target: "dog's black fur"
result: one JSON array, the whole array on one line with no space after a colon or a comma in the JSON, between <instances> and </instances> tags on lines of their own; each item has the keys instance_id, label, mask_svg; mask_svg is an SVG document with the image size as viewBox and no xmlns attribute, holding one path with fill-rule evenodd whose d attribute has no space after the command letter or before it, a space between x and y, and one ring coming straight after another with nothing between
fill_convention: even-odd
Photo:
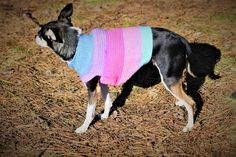
<instances>
[{"instance_id":1,"label":"dog's black fur","mask_svg":"<svg viewBox=\"0 0 236 157\"><path fill-rule=\"evenodd\" d=\"M184 130L185 131L191 130L193 126L193 110L195 103L190 97L186 95L183 89L184 71L187 70L187 93L192 93L191 89L194 85L195 80L205 78L208 74L210 78L216 79L220 77L214 74L214 66L220 58L220 52L210 45L204 44L189 44L187 40L181 36L173 32L163 28L151 28L153 36L153 52L150 62L139 69L123 86L123 91L118 98L125 96L126 98L132 90L134 85L146 88L162 82L167 90L180 101L179 105L184 105L188 112L188 123ZM48 23L44 25L40 25L41 29L36 37L36 41L39 45L49 47L65 61L70 61L74 56L78 41L78 36L80 33L77 28L72 27L71 18L73 11L72 4L68 4L61 12L57 20ZM85 83L88 89L89 100L89 104L93 104L96 103L95 98L95 93L96 87L99 82L100 77L96 76L91 80ZM89 119L77 132L81 133L87 130L88 126L91 122L91 119L94 113L88 115ZM105 86L100 84L104 89L108 94L108 89L106 85ZM115 106L111 109L114 110Z\"/></svg>"}]
</instances>

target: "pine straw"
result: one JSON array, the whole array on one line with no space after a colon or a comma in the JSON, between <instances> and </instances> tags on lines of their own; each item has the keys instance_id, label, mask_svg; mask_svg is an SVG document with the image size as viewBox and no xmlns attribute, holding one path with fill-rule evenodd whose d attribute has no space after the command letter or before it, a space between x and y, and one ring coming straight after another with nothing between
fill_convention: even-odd
<instances>
[{"instance_id":1,"label":"pine straw","mask_svg":"<svg viewBox=\"0 0 236 157\"><path fill-rule=\"evenodd\" d=\"M22 10L27 10L21 1L16 1L15 5L12 12L11 5L4 4L2 8L6 10L5 16L11 13L11 18L5 19L1 26L5 31L10 30L15 30L10 33L11 39L6 36L1 36L0 40L4 43L1 48L0 95L0 156L207 156L235 156L235 141L233 141L236 116L235 114L234 101L225 99L233 89L234 81L231 73L227 71L230 67L223 69L225 77L220 80L214 81L207 80L206 84L202 88L201 93L204 103L202 111L196 122L194 129L188 133L184 133L180 130L186 125L186 115L185 110L173 105L174 101L173 97L163 89L163 85L157 85L148 89L135 88L131 95L127 100L125 106L112 115L108 120L98 122L89 128L87 132L81 135L74 134L74 130L82 124L85 115L87 100L87 95L86 90L81 83L78 76L62 62L52 54L50 50L40 49L35 45L32 39L36 31L35 26L21 16ZM105 23L111 13L108 12L98 15L98 20L107 19L103 21L96 21L95 26L101 24L105 27L121 25L120 21L111 21L115 17L110 16L111 23ZM134 23L138 24L143 23L146 19L137 18L140 16L149 17L138 11L132 13L131 19L141 20ZM101 112L103 106L103 102L99 96L97 114ZM129 15L125 9L120 13L121 19L127 19ZM114 96L122 90L118 87L110 89ZM38 5L37 1L31 1L28 8L34 8ZM93 26L85 22L83 26L89 30ZM153 5L149 4L149 8L153 15L154 10ZM160 19L160 23L166 24L164 19ZM15 21L19 24L19 28L15 28ZM25 40L19 39L23 33ZM87 15L92 18L97 18L93 15ZM119 5L120 9L126 5ZM180 32L184 32L184 29L179 29ZM41 15L40 11L35 13ZM16 48L21 47L22 51ZM137 12L139 16L134 16ZM20 6L21 10L16 6ZM164 13L160 17L165 16ZM132 4L133 1L128 1Z\"/></svg>"},{"instance_id":2,"label":"pine straw","mask_svg":"<svg viewBox=\"0 0 236 157\"><path fill-rule=\"evenodd\" d=\"M174 99L160 85L147 89L135 88L125 105L116 116L112 115L109 119L103 122L99 121L88 130L88 132L82 135L75 135L74 130L83 122L87 103L87 94L85 88L82 87L77 76L64 65L58 65L60 61L53 63L46 63L40 61L35 65L23 65L21 69L10 76L5 76L0 80L1 84L1 147L4 154L27 156L35 155L56 156L64 155L69 156L86 155L91 156L117 156L121 155L134 156L153 156L157 155L170 156L229 156L233 155L234 147L230 142L229 129L235 120L235 114L229 106L220 101L216 95L210 93L209 87L203 87L202 94L205 102L203 110L199 118L196 123L193 131L189 133L182 133L182 129L186 123L185 111L177 106L173 105ZM102 110L103 102L99 99L97 114ZM59 67L55 73L47 71L54 66ZM112 93L120 92L120 88L112 88ZM49 57L54 58L54 55L48 55L46 51L45 61ZM212 82L212 84L217 84L217 82Z\"/></svg>"},{"instance_id":3,"label":"pine straw","mask_svg":"<svg viewBox=\"0 0 236 157\"><path fill-rule=\"evenodd\" d=\"M91 156L115 156L119 155L136 156L153 156L157 155L170 156L228 156L233 155L234 147L230 143L230 138L228 137L229 129L235 118L232 114L232 109L219 103L214 105L214 111L210 114L205 109L210 106L213 106L215 95L204 104L204 108L199 118L196 123L193 131L189 133L183 133L181 130L186 123L185 114L184 110L170 103L162 103L163 100L170 97L161 86L157 86L150 89L141 90L136 88L124 107L120 109L117 116L112 115L109 119L103 122L99 121L94 125L83 135L77 135L72 131L83 122L86 106L86 92L78 84L71 81L67 82L65 89L69 89L73 86L79 89L75 93L67 90L59 92L55 90L58 81L48 83L44 78L46 76L39 76L35 79L33 74L24 77L25 82L32 82L32 85L26 84L26 88L1 81L2 92L1 93L1 137L1 150L6 154L25 156L37 155L54 156L59 156L63 155L68 156L86 155ZM154 98L151 94L156 94L156 90L160 91L159 97ZM41 91L37 89L38 81L40 82ZM99 107L103 102L99 99ZM98 112L102 110L100 106ZM68 79L66 75L64 79ZM205 92L206 97L208 91Z\"/></svg>"}]
</instances>

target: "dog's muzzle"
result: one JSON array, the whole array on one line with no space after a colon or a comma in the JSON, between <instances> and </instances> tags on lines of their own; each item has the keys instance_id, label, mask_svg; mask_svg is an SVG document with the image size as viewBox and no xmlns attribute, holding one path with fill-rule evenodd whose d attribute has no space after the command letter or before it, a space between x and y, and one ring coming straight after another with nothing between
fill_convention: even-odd
<instances>
[{"instance_id":1,"label":"dog's muzzle","mask_svg":"<svg viewBox=\"0 0 236 157\"><path fill-rule=\"evenodd\" d=\"M44 47L48 47L48 46L47 42L43 39L41 38L37 35L35 39L35 41L39 46Z\"/></svg>"}]
</instances>

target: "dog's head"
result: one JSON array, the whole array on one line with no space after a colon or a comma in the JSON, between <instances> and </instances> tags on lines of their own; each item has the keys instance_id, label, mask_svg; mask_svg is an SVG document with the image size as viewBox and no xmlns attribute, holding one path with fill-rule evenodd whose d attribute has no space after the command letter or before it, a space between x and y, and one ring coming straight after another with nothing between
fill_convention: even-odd
<instances>
[{"instance_id":1,"label":"dog's head","mask_svg":"<svg viewBox=\"0 0 236 157\"><path fill-rule=\"evenodd\" d=\"M71 3L65 6L61 11L56 21L52 21L47 23L43 25L40 25L39 22L34 22L40 26L40 29L35 38L36 43L40 46L43 47L48 47L50 48L60 56L63 60L67 60L71 59L72 56L73 58L74 49L77 43L77 37L81 32L82 31L78 28L74 28L71 22L71 18L73 11L73 7Z\"/></svg>"}]
</instances>

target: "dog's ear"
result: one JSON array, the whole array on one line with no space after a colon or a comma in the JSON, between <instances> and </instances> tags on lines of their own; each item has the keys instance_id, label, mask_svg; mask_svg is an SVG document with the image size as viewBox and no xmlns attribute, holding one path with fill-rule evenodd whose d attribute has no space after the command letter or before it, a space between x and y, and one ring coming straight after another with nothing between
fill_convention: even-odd
<instances>
[{"instance_id":1,"label":"dog's ear","mask_svg":"<svg viewBox=\"0 0 236 157\"><path fill-rule=\"evenodd\" d=\"M58 17L58 21L61 22L66 23L72 25L71 21L71 17L73 13L73 7L72 3L70 3L66 5L61 11L59 16Z\"/></svg>"}]
</instances>

